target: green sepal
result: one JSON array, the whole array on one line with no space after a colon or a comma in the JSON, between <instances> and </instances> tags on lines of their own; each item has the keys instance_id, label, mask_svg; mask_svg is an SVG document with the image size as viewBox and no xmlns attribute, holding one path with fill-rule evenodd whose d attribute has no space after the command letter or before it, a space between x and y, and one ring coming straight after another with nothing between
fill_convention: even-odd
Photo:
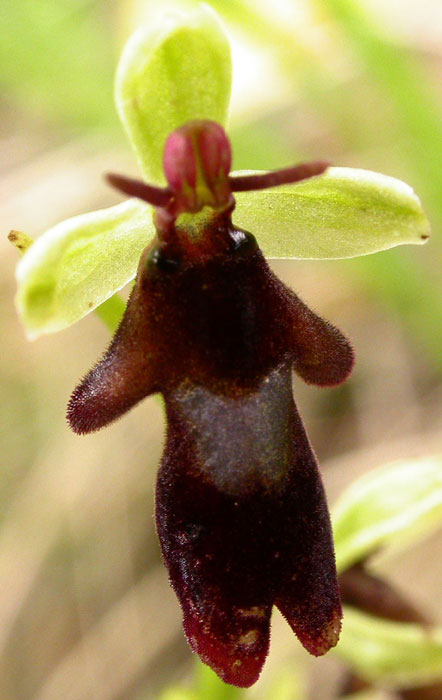
<instances>
[{"instance_id":1,"label":"green sepal","mask_svg":"<svg viewBox=\"0 0 442 700\"><path fill-rule=\"evenodd\" d=\"M235 224L255 234L264 253L270 257L327 258L366 254L402 243L420 243L428 236L428 222L413 191L405 184L392 178L367 171L333 168L323 176L294 185L254 192L238 193L233 219ZM144 247L155 234L150 207L135 199L111 208L75 217L57 225L41 236L24 255L17 268L19 288L17 299L18 308L30 338L60 330L75 322L105 301L135 276L138 260ZM206 209L197 215L184 215L176 222L179 228L185 227L189 235L204 235L205 225L214 213Z\"/></svg>"},{"instance_id":2,"label":"green sepal","mask_svg":"<svg viewBox=\"0 0 442 700\"><path fill-rule=\"evenodd\" d=\"M401 461L383 466L370 472L357 480L345 491L333 510L332 516L335 544L337 568L341 572L354 564L380 551L389 551L406 546L441 526L442 522L442 457L429 457L415 460Z\"/></svg>"},{"instance_id":3,"label":"green sepal","mask_svg":"<svg viewBox=\"0 0 442 700\"><path fill-rule=\"evenodd\" d=\"M81 215L61 222L40 236L27 251L18 264L17 269L18 292L16 298L17 307L29 337L33 339L43 334L59 331L74 323L103 303L134 277L142 250L155 235L150 207L137 200L132 199L113 207Z\"/></svg>"},{"instance_id":4,"label":"green sepal","mask_svg":"<svg viewBox=\"0 0 442 700\"><path fill-rule=\"evenodd\" d=\"M339 642L334 652L359 675L369 681L384 685L390 685L394 687L416 687L434 682L442 678L442 627L425 627L421 625L390 621L372 616L345 605L343 625Z\"/></svg>"},{"instance_id":5,"label":"green sepal","mask_svg":"<svg viewBox=\"0 0 442 700\"><path fill-rule=\"evenodd\" d=\"M429 224L418 198L410 186L395 178L366 170L332 167L323 175L291 185L283 185L272 189L240 193L235 194L237 204L233 221L240 227L250 230L257 238L259 244L265 255L270 258L337 259L369 254L403 244L421 244L428 239L430 232Z\"/></svg>"},{"instance_id":6,"label":"green sepal","mask_svg":"<svg viewBox=\"0 0 442 700\"><path fill-rule=\"evenodd\" d=\"M227 119L230 99L232 76L232 65L230 44L222 26L215 13L206 5L200 5L195 9L185 14L176 13L165 15L160 21L139 29L127 42L118 67L115 93L118 112L136 153L143 172L149 181L164 182L162 159L165 142L170 133L188 121L194 119L211 119L225 126Z\"/></svg>"}]
</instances>

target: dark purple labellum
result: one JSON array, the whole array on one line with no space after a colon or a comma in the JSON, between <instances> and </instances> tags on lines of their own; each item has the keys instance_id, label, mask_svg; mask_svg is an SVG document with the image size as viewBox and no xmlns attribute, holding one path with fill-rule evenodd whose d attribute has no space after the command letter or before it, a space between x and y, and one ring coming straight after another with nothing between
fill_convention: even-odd
<instances>
[{"instance_id":1,"label":"dark purple labellum","mask_svg":"<svg viewBox=\"0 0 442 700\"><path fill-rule=\"evenodd\" d=\"M271 609L276 604L308 652L320 656L338 642L341 613L329 516L317 463L293 399L291 383L292 367L306 382L328 387L344 381L353 366L353 352L345 336L307 308L299 298L275 277L264 259L253 236L232 226L229 209L214 215L201 237L194 240L173 227L144 251L124 318L106 354L74 391L68 407L68 421L78 434L98 429L119 417L144 397L157 391L164 395L167 413L167 440L158 478L156 508L158 533L170 580L183 609L185 631L191 648L227 682L245 688L256 682L268 651Z\"/></svg>"},{"instance_id":2,"label":"dark purple labellum","mask_svg":"<svg viewBox=\"0 0 442 700\"><path fill-rule=\"evenodd\" d=\"M314 655L323 654L336 643L339 635L341 613L328 511L316 461L292 397L290 365L283 363L266 375L259 387L248 395L238 399L213 393L200 386L187 384L167 397L168 441L157 484L157 517L158 531L171 581L183 607L185 631L192 649L228 683L248 687L257 680L268 651L271 609L274 604L279 608L307 650Z\"/></svg>"}]
</instances>

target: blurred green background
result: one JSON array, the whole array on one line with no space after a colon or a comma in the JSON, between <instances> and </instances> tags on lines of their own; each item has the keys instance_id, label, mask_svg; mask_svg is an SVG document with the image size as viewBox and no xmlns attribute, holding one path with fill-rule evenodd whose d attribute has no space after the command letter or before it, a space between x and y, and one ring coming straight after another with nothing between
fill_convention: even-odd
<instances>
[{"instance_id":1,"label":"blurred green background","mask_svg":"<svg viewBox=\"0 0 442 700\"><path fill-rule=\"evenodd\" d=\"M28 343L14 310L16 252L6 239L11 227L35 236L62 218L120 201L103 183L102 173L109 169L137 175L135 160L118 122L113 103L113 77L120 50L133 29L165 8L165 2L140 0L3 0L0 33L1 267L1 337L5 340L1 366L0 575L0 700L151 700L170 683L191 679L193 663L180 627L180 611L160 561L153 520L153 488L165 430L160 405L154 398L144 402L120 422L95 436L77 437L70 433L63 418L69 393L109 343L109 334L94 315L60 334ZM376 170L406 180L421 197L434 229L428 246L394 250L355 260L318 262L274 262L274 269L309 305L345 331L353 340L358 361L352 379L342 388L318 391L295 380L296 398L321 463L331 504L346 485L365 471L390 459L441 452L442 384L442 24L439 0L215 0L210 3L225 21L233 42L234 88L230 126L236 168L277 168L303 159L328 158L332 163ZM271 655L258 685L237 697L253 698L276 697L274 686L287 672L295 679L300 698L289 693L287 700L332 698L344 670L334 658L310 660L281 618L275 615ZM442 618L437 602L442 542L438 537L379 567L380 571L435 621Z\"/></svg>"}]
</instances>

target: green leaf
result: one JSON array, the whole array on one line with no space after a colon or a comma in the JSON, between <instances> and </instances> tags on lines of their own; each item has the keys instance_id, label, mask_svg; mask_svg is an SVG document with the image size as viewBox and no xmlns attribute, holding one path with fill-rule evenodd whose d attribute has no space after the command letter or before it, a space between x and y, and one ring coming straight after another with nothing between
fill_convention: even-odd
<instances>
[{"instance_id":1,"label":"green leaf","mask_svg":"<svg viewBox=\"0 0 442 700\"><path fill-rule=\"evenodd\" d=\"M173 687L166 690L159 696L158 700L197 700L195 693L189 689L181 687Z\"/></svg>"},{"instance_id":2,"label":"green leaf","mask_svg":"<svg viewBox=\"0 0 442 700\"><path fill-rule=\"evenodd\" d=\"M234 221L238 226L248 229L256 236L265 255L270 258L336 259L365 255L406 243L422 244L430 236L429 224L418 198L411 188L400 180L374 172L347 168L330 168L324 175L292 185L284 185L273 189L236 194L237 206L234 213Z\"/></svg>"},{"instance_id":3,"label":"green leaf","mask_svg":"<svg viewBox=\"0 0 442 700\"><path fill-rule=\"evenodd\" d=\"M389 102L395 107L397 128L406 134L402 140L404 152L407 154L414 171L419 178L419 189L427 205L442 216L442 202L440 194L442 189L442 170L440 166L442 155L442 115L439 96L440 92L439 81L431 83L430 73L418 52L410 51L407 43L389 36L390 32L385 30L381 12L377 18L372 6L359 0L315 0L323 16L332 18L349 39L345 50L350 50L350 41L353 46L358 64L362 59L367 74L360 76L359 80L375 80Z\"/></svg>"},{"instance_id":4,"label":"green leaf","mask_svg":"<svg viewBox=\"0 0 442 700\"><path fill-rule=\"evenodd\" d=\"M304 667L299 664L298 666L291 663L290 668L278 668L276 673L272 674L270 686L265 696L270 700L307 700L308 696L306 675Z\"/></svg>"},{"instance_id":5,"label":"green leaf","mask_svg":"<svg viewBox=\"0 0 442 700\"><path fill-rule=\"evenodd\" d=\"M0 81L3 93L7 93L13 111L17 110L14 99L32 121L37 114L49 130L57 119L63 127L89 128L118 127L118 121L113 107L112 92L114 65L114 42L111 34L113 22L104 4L90 1L55 0L2 0L2 14L0 52Z\"/></svg>"},{"instance_id":6,"label":"green leaf","mask_svg":"<svg viewBox=\"0 0 442 700\"><path fill-rule=\"evenodd\" d=\"M442 678L442 627L424 627L420 625L393 622L373 617L353 608L345 606L343 626L339 642L334 652L364 678L382 684L390 684L396 687L407 687L423 685Z\"/></svg>"},{"instance_id":7,"label":"green leaf","mask_svg":"<svg viewBox=\"0 0 442 700\"><path fill-rule=\"evenodd\" d=\"M16 299L18 310L30 338L35 338L42 334L56 332L74 323L108 299L134 277L142 250L155 234L150 208L137 200L129 200L116 206L71 218L58 224L39 237L23 256L17 267L18 292Z\"/></svg>"},{"instance_id":8,"label":"green leaf","mask_svg":"<svg viewBox=\"0 0 442 700\"><path fill-rule=\"evenodd\" d=\"M399 248L387 252L382 255L360 257L351 261L351 267L343 263L342 274L351 274L355 283L374 297L385 308L390 306L394 315L403 325L411 345L417 352L424 351L419 360L424 364L429 361L430 365L437 373L442 374L442 325L439 321L442 317L442 296L440 292L440 266L435 260L442 260L442 248L435 243L434 266L428 264L431 256L415 255L415 251L405 248Z\"/></svg>"},{"instance_id":9,"label":"green leaf","mask_svg":"<svg viewBox=\"0 0 442 700\"><path fill-rule=\"evenodd\" d=\"M162 156L166 138L175 129L190 119L212 119L222 124L226 123L230 98L232 71L230 44L221 25L214 12L206 6L202 6L184 15L176 13L167 15L159 22L137 31L126 45L118 68L116 86L116 103L122 121L137 154L141 167L148 180L163 181Z\"/></svg>"},{"instance_id":10,"label":"green leaf","mask_svg":"<svg viewBox=\"0 0 442 700\"><path fill-rule=\"evenodd\" d=\"M356 481L346 490L333 510L333 522L337 567L341 572L353 564L384 548L390 549L405 546L442 525L442 457L430 457L417 460L402 461L386 465L372 471Z\"/></svg>"},{"instance_id":11,"label":"green leaf","mask_svg":"<svg viewBox=\"0 0 442 700\"><path fill-rule=\"evenodd\" d=\"M238 700L243 696L244 691L236 687L224 683L211 668L201 662L197 662L196 669L196 675L195 692L196 700L229 700Z\"/></svg>"}]
</instances>

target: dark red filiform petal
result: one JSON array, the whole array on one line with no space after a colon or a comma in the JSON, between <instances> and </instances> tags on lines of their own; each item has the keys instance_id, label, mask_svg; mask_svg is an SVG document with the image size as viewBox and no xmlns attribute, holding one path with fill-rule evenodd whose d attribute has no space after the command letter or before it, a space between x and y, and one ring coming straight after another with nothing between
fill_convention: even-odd
<instances>
[{"instance_id":1,"label":"dark red filiform petal","mask_svg":"<svg viewBox=\"0 0 442 700\"><path fill-rule=\"evenodd\" d=\"M107 173L105 177L106 181L113 187L128 196L138 198L156 207L166 207L170 202L172 194L170 188L161 188L145 183L140 180L113 173Z\"/></svg>"},{"instance_id":2,"label":"dark red filiform petal","mask_svg":"<svg viewBox=\"0 0 442 700\"><path fill-rule=\"evenodd\" d=\"M263 173L248 175L233 175L229 176L229 181L233 192L247 191L251 191L270 188L284 184L292 184L324 173L330 164L325 161L312 161L314 162L304 163L287 168Z\"/></svg>"}]
</instances>

